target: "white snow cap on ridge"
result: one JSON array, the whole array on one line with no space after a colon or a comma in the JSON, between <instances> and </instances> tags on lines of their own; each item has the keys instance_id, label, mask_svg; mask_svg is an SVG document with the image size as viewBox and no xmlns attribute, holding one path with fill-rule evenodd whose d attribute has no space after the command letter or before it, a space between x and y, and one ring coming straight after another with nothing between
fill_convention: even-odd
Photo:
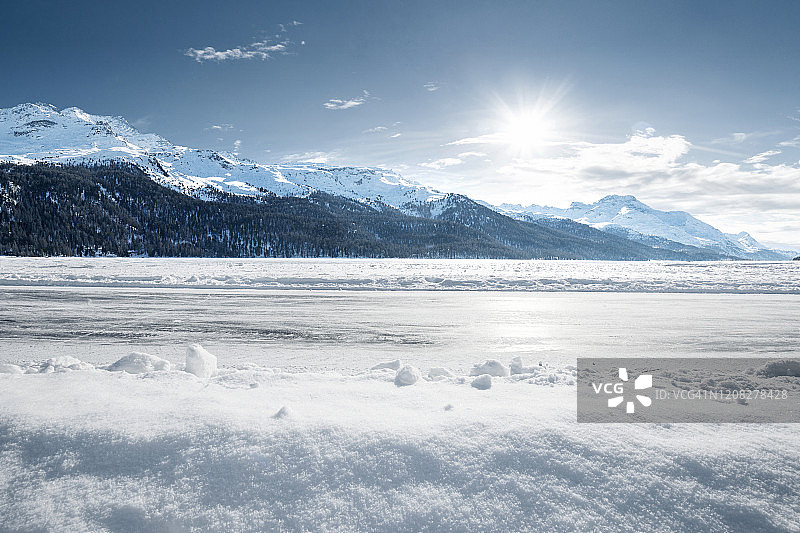
<instances>
[{"instance_id":1,"label":"white snow cap on ridge","mask_svg":"<svg viewBox=\"0 0 800 533\"><path fill-rule=\"evenodd\" d=\"M64 163L87 163L105 161L115 161L135 164L141 167L156 181L179 191L201 198L209 198L212 191L251 196L307 196L317 191L352 199L368 205L382 203L401 208L407 204L419 204L443 199L447 194L406 179L391 171L383 169L309 164L261 164L241 158L231 153L177 146L157 134L142 134L121 117L93 115L75 107L59 110L52 105L27 103L11 108L0 109L0 161L28 164L39 162Z\"/></svg>"}]
</instances>

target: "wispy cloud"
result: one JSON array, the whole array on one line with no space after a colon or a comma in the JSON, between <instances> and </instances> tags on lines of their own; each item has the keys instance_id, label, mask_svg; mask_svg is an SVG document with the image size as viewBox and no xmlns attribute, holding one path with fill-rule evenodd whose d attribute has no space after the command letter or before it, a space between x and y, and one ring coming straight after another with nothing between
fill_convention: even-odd
<instances>
[{"instance_id":1,"label":"wispy cloud","mask_svg":"<svg viewBox=\"0 0 800 533\"><path fill-rule=\"evenodd\" d=\"M395 139L393 138L398 138L403 134L398 132L391 135L388 137Z\"/></svg>"},{"instance_id":2,"label":"wispy cloud","mask_svg":"<svg viewBox=\"0 0 800 533\"><path fill-rule=\"evenodd\" d=\"M757 131L753 132L736 132L727 137L712 139L711 144L735 145L744 143L748 141L758 139L775 135L779 133L778 131Z\"/></svg>"},{"instance_id":3,"label":"wispy cloud","mask_svg":"<svg viewBox=\"0 0 800 533\"><path fill-rule=\"evenodd\" d=\"M388 130L388 127L380 125L375 127L374 127L363 131L363 133L377 133L382 132Z\"/></svg>"},{"instance_id":4,"label":"wispy cloud","mask_svg":"<svg viewBox=\"0 0 800 533\"><path fill-rule=\"evenodd\" d=\"M213 124L205 128L206 131L224 131L233 129L235 127L231 124L225 123L221 124Z\"/></svg>"},{"instance_id":5,"label":"wispy cloud","mask_svg":"<svg viewBox=\"0 0 800 533\"><path fill-rule=\"evenodd\" d=\"M201 63L208 61L218 62L236 60L248 60L252 59L265 60L270 59L278 55L291 55L297 44L303 45L306 41L295 42L286 37L289 28L303 24L297 21L291 23L279 25L281 35L253 42L247 45L241 45L227 49L219 50L211 46L200 48L190 48L183 53Z\"/></svg>"},{"instance_id":6,"label":"wispy cloud","mask_svg":"<svg viewBox=\"0 0 800 533\"><path fill-rule=\"evenodd\" d=\"M427 91L432 92L437 91L440 87L439 83L435 82L428 82L423 85L423 86Z\"/></svg>"},{"instance_id":7,"label":"wispy cloud","mask_svg":"<svg viewBox=\"0 0 800 533\"><path fill-rule=\"evenodd\" d=\"M420 166L436 170L440 170L444 168L460 165L465 163L468 158L482 158L487 156L487 153L479 152L469 151L465 152L459 153L457 157L447 157L427 162L419 163Z\"/></svg>"},{"instance_id":8,"label":"wispy cloud","mask_svg":"<svg viewBox=\"0 0 800 533\"><path fill-rule=\"evenodd\" d=\"M288 163L328 164L334 163L341 159L341 154L337 151L323 152L325 151L306 151L308 152L288 154L280 158L282 163Z\"/></svg>"},{"instance_id":9,"label":"wispy cloud","mask_svg":"<svg viewBox=\"0 0 800 533\"><path fill-rule=\"evenodd\" d=\"M446 157L432 161L419 163L420 166L437 170L448 167L462 164L463 162L460 158Z\"/></svg>"},{"instance_id":10,"label":"wispy cloud","mask_svg":"<svg viewBox=\"0 0 800 533\"><path fill-rule=\"evenodd\" d=\"M240 139L238 139L234 141L233 150L233 154L237 156L239 155L242 142Z\"/></svg>"},{"instance_id":11,"label":"wispy cloud","mask_svg":"<svg viewBox=\"0 0 800 533\"><path fill-rule=\"evenodd\" d=\"M370 97L370 93L366 90L364 90L362 95L358 97L347 99L331 99L322 104L326 109L335 110L342 110L357 107L364 104Z\"/></svg>"},{"instance_id":12,"label":"wispy cloud","mask_svg":"<svg viewBox=\"0 0 800 533\"><path fill-rule=\"evenodd\" d=\"M751 157L743 161L748 164L758 164L762 163L771 157L783 153L779 150L770 150L758 154Z\"/></svg>"},{"instance_id":13,"label":"wispy cloud","mask_svg":"<svg viewBox=\"0 0 800 533\"><path fill-rule=\"evenodd\" d=\"M800 147L800 134L792 139L778 143L778 146L785 147Z\"/></svg>"}]
</instances>

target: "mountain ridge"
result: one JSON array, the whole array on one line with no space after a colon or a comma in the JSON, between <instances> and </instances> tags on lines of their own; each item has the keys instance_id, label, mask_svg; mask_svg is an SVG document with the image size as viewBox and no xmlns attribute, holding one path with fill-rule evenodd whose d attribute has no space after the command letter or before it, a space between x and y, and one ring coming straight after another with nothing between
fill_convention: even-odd
<instances>
[{"instance_id":1,"label":"mountain ridge","mask_svg":"<svg viewBox=\"0 0 800 533\"><path fill-rule=\"evenodd\" d=\"M760 243L744 230L738 234L727 234L684 211L661 211L651 207L631 195L608 195L591 204L573 202L566 208L536 205L502 204L495 207L501 212L518 219L534 221L546 218L565 218L609 232L624 236L638 242L652 242L652 238L664 239L672 249L677 244L714 251L721 254L743 259L774 260L792 259L792 251L774 250Z\"/></svg>"}]
</instances>

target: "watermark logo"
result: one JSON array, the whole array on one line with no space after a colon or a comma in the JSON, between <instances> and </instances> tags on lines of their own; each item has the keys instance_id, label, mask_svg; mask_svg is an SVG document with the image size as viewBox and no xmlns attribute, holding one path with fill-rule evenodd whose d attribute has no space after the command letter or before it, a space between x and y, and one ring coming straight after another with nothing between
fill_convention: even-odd
<instances>
[{"instance_id":1,"label":"watermark logo","mask_svg":"<svg viewBox=\"0 0 800 533\"><path fill-rule=\"evenodd\" d=\"M590 357L577 359L576 371L577 419L578 423L800 423L800 358L756 358L672 357L664 358L640 356L633 358Z\"/></svg>"},{"instance_id":2,"label":"watermark logo","mask_svg":"<svg viewBox=\"0 0 800 533\"><path fill-rule=\"evenodd\" d=\"M600 394L601 391L607 394L612 394L616 395L608 399L608 408L616 408L625 402L626 408L626 413L631 414L635 413L635 407L636 403L631 399L627 401L624 393L625 389L625 383L629 382L629 378L627 368L621 366L618 371L618 376L622 382L614 383L592 383L595 394ZM635 391L643 390L652 388L652 374L641 374L633 381L633 387ZM635 400L645 407L649 407L652 403L652 399L648 395L634 393Z\"/></svg>"}]
</instances>

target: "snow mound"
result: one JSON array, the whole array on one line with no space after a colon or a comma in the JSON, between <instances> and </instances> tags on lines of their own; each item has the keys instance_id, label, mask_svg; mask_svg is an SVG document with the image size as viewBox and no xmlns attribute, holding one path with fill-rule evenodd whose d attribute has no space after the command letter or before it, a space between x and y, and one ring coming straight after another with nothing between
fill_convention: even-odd
<instances>
[{"instance_id":1,"label":"snow mound","mask_svg":"<svg viewBox=\"0 0 800 533\"><path fill-rule=\"evenodd\" d=\"M21 367L13 364L7 364L3 363L5 364L0 364L0 374L20 374L24 373Z\"/></svg>"},{"instance_id":2,"label":"snow mound","mask_svg":"<svg viewBox=\"0 0 800 533\"><path fill-rule=\"evenodd\" d=\"M470 372L470 376L480 376L484 374L497 377L504 377L510 375L509 369L498 360L491 359L475 365Z\"/></svg>"},{"instance_id":3,"label":"snow mound","mask_svg":"<svg viewBox=\"0 0 800 533\"><path fill-rule=\"evenodd\" d=\"M41 373L46 373L61 372L73 370L90 370L94 369L94 366L88 363L83 362L72 356L60 356L51 358L40 364L36 372Z\"/></svg>"},{"instance_id":4,"label":"snow mound","mask_svg":"<svg viewBox=\"0 0 800 533\"><path fill-rule=\"evenodd\" d=\"M510 368L510 372L512 375L521 374L531 374L536 372L541 369L541 366L536 366L528 367L524 366L523 362L521 357L514 357L511 362Z\"/></svg>"},{"instance_id":5,"label":"snow mound","mask_svg":"<svg viewBox=\"0 0 800 533\"><path fill-rule=\"evenodd\" d=\"M410 365L406 365L397 372L394 382L398 387L403 386L413 385L420 379L421 375L420 371L416 368Z\"/></svg>"},{"instance_id":6,"label":"snow mound","mask_svg":"<svg viewBox=\"0 0 800 533\"><path fill-rule=\"evenodd\" d=\"M781 376L794 377L800 377L800 361L796 360L782 360L780 361L773 361L766 364L758 373L766 377L777 377Z\"/></svg>"},{"instance_id":7,"label":"snow mound","mask_svg":"<svg viewBox=\"0 0 800 533\"><path fill-rule=\"evenodd\" d=\"M482 374L474 379L471 383L471 386L477 389L482 390L487 390L491 388L492 384L492 380L490 374Z\"/></svg>"},{"instance_id":8,"label":"snow mound","mask_svg":"<svg viewBox=\"0 0 800 533\"><path fill-rule=\"evenodd\" d=\"M429 370L428 375L429 378L434 380L438 379L451 378L455 375L447 369L442 367L434 367Z\"/></svg>"},{"instance_id":9,"label":"snow mound","mask_svg":"<svg viewBox=\"0 0 800 533\"><path fill-rule=\"evenodd\" d=\"M382 362L370 368L372 370L389 369L397 371L401 368L402 364L400 360L397 359L392 361Z\"/></svg>"},{"instance_id":10,"label":"snow mound","mask_svg":"<svg viewBox=\"0 0 800 533\"><path fill-rule=\"evenodd\" d=\"M214 376L217 372L217 357L207 351L200 344L190 344L187 348L185 371L201 378L208 378Z\"/></svg>"},{"instance_id":11,"label":"snow mound","mask_svg":"<svg viewBox=\"0 0 800 533\"><path fill-rule=\"evenodd\" d=\"M122 371L133 374L137 374L154 371L170 371L172 367L171 362L152 355L141 352L133 352L116 361L106 369L109 371Z\"/></svg>"}]
</instances>

